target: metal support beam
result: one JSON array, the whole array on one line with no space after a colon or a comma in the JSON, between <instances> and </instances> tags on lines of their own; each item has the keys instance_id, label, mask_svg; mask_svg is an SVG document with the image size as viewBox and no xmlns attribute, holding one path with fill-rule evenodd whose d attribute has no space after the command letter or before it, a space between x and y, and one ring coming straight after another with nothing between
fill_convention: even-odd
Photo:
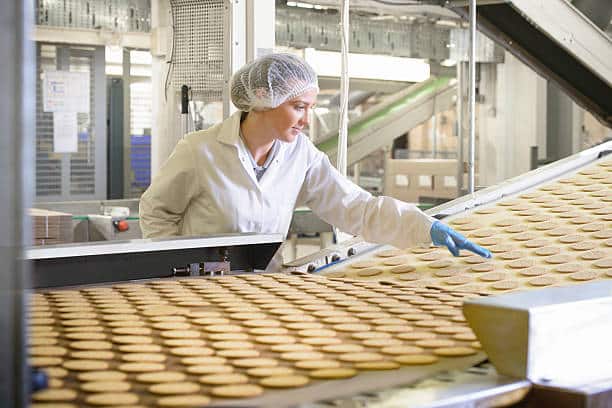
<instances>
[{"instance_id":1,"label":"metal support beam","mask_svg":"<svg viewBox=\"0 0 612 408\"><path fill-rule=\"evenodd\" d=\"M80 45L117 46L129 48L144 49L150 49L152 44L151 38L151 34L146 32L138 32L120 33L107 30L45 26L38 25L33 28L32 40L39 42L56 43L61 44Z\"/></svg>"},{"instance_id":2,"label":"metal support beam","mask_svg":"<svg viewBox=\"0 0 612 408\"><path fill-rule=\"evenodd\" d=\"M107 93L106 74L105 69L106 65L105 58L105 47L99 46L95 50L93 56L93 63L94 99L94 123L91 124L93 135L89 142L94 147L94 167L96 173L94 177L95 182L94 193L95 197L99 199L105 199L107 193L106 189L107 179L107 147L108 143L107 122Z\"/></svg>"},{"instance_id":3,"label":"metal support beam","mask_svg":"<svg viewBox=\"0 0 612 408\"><path fill-rule=\"evenodd\" d=\"M457 166L458 164L457 173L457 182L458 196L463 195L464 185L464 176L465 171L464 164L464 105L465 71L465 63L459 62L457 65L457 96L456 100L457 134Z\"/></svg>"},{"instance_id":4,"label":"metal support beam","mask_svg":"<svg viewBox=\"0 0 612 408\"><path fill-rule=\"evenodd\" d=\"M468 127L469 131L468 158L468 193L473 194L475 187L475 110L476 74L476 0L470 0L469 12L470 34L469 61L469 76L468 99Z\"/></svg>"},{"instance_id":5,"label":"metal support beam","mask_svg":"<svg viewBox=\"0 0 612 408\"><path fill-rule=\"evenodd\" d=\"M454 20L457 25L453 26L432 23L431 19L421 17L424 15L433 16L424 10L419 14L420 6L400 7L403 15L410 13L416 19L374 19L357 13L359 5L351 2L351 12L350 49L352 53L391 55L396 57L419 58L431 61L442 61L447 59L466 60L468 51L467 30L461 28L458 16L445 8L435 7L445 13L451 14L444 21ZM337 13L293 7L278 7L276 14L276 40L279 45L297 48L315 48L319 50L340 51L341 41ZM476 52L478 62L503 62L503 51L490 40L483 37ZM382 4L372 2L369 12L376 10L380 12Z\"/></svg>"},{"instance_id":6,"label":"metal support beam","mask_svg":"<svg viewBox=\"0 0 612 408\"><path fill-rule=\"evenodd\" d=\"M225 28L224 63L225 67L224 72L224 77L225 85L223 91L223 117L227 119L235 110L234 105L230 103L229 87L229 83L232 76L246 61L246 50L247 46L246 33L246 5L244 1L234 0L228 0L226 4L225 22L224 26Z\"/></svg>"},{"instance_id":7,"label":"metal support beam","mask_svg":"<svg viewBox=\"0 0 612 408\"><path fill-rule=\"evenodd\" d=\"M273 52L275 44L275 14L276 6L274 0L246 0L246 62L251 61L256 58Z\"/></svg>"},{"instance_id":8,"label":"metal support beam","mask_svg":"<svg viewBox=\"0 0 612 408\"><path fill-rule=\"evenodd\" d=\"M30 35L33 20L31 3L8 0L1 0L0 8L0 58L3 62L0 71L0 121L3 125L3 130L0 134L0 187L4 194L0 194L0 331L0 349L3 357L0 366L0 401L10 406L20 407L27 406L29 390L29 375L26 369L25 336L25 290L29 285L28 265L23 260L23 247L31 238L29 225L24 216L24 208L30 205L33 196L34 166L35 83L35 57Z\"/></svg>"},{"instance_id":9,"label":"metal support beam","mask_svg":"<svg viewBox=\"0 0 612 408\"><path fill-rule=\"evenodd\" d=\"M129 197L131 184L130 179L130 155L131 147L130 140L131 118L131 101L130 74L131 68L130 53L130 49L123 49L122 70L123 94L123 178L123 195L121 198Z\"/></svg>"},{"instance_id":10,"label":"metal support beam","mask_svg":"<svg viewBox=\"0 0 612 408\"><path fill-rule=\"evenodd\" d=\"M434 113L450 109L453 105L457 87L453 84L425 94L399 109L387 114L383 114L372 109L372 113L366 117L360 118L367 122L369 116L374 121L366 126L360 126L361 122L353 126L349 123L349 141L347 165L352 165L365 157L372 152L391 144L394 139L423 122L431 118ZM336 159L336 148L325 148L323 144L318 145L323 148L333 164Z\"/></svg>"}]
</instances>

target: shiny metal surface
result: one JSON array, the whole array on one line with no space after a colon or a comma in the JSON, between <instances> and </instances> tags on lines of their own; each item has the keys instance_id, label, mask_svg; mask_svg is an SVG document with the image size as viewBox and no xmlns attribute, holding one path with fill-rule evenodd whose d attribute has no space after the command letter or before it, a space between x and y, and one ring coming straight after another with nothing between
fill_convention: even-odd
<instances>
[{"instance_id":1,"label":"shiny metal surface","mask_svg":"<svg viewBox=\"0 0 612 408\"><path fill-rule=\"evenodd\" d=\"M36 121L35 113L35 61L32 44L28 37L33 21L31 2L0 1L0 57L2 64L0 71L0 121L2 128L0 135L0 211L0 328L4 334L0 338L0 347L3 362L0 366L0 402L2 406L25 406L28 399L29 375L27 368L25 345L25 290L29 285L29 265L21 260L24 243L30 240L32 231L23 210L30 204L33 194L34 167L26 165L34 161L35 133L33 127Z\"/></svg>"},{"instance_id":2,"label":"shiny metal surface","mask_svg":"<svg viewBox=\"0 0 612 408\"><path fill-rule=\"evenodd\" d=\"M476 111L475 113L476 83L476 0L470 0L469 7L469 45L469 58L468 63L469 67L468 72L469 83L468 90L468 129L469 133L468 144L468 160L467 164L468 170L468 193L473 195L475 187L475 145L476 141L475 136L475 119Z\"/></svg>"},{"instance_id":3,"label":"shiny metal surface","mask_svg":"<svg viewBox=\"0 0 612 408\"><path fill-rule=\"evenodd\" d=\"M26 251L26 258L30 260L60 258L68 258L86 256L136 253L183 249L189 249L256 244L279 243L283 241L283 234L264 234L247 233L243 234L231 234L203 237L180 237L153 239L138 239L125 241L103 242L93 242L85 244L70 244L31 248Z\"/></svg>"},{"instance_id":4,"label":"shiny metal surface","mask_svg":"<svg viewBox=\"0 0 612 408\"><path fill-rule=\"evenodd\" d=\"M609 141L560 160L512 178L497 184L478 191L471 195L467 195L430 209L425 212L430 215L443 217L455 214L483 205L494 202L501 199L524 191L549 181L563 177L568 173L576 170L598 159L600 155L607 151L612 150L612 141Z\"/></svg>"},{"instance_id":5,"label":"shiny metal surface","mask_svg":"<svg viewBox=\"0 0 612 408\"><path fill-rule=\"evenodd\" d=\"M280 390L241 402L219 403L218 407L267 407L271 408L292 407L311 407L315 408L330 407L371 407L375 401L385 397L386 393L393 393L396 389L400 390L427 379L446 375L450 372L462 372L483 361L485 357L480 353L473 356L456 358L443 364L419 366L404 366L400 370L363 372L352 378L343 380L323 381L310 385L305 389L296 389ZM401 407L408 407L419 406L404 403ZM355 401L360 403L367 402L362 405L350 405ZM312 401L320 401L314 405Z\"/></svg>"},{"instance_id":6,"label":"shiny metal surface","mask_svg":"<svg viewBox=\"0 0 612 408\"><path fill-rule=\"evenodd\" d=\"M464 304L464 314L490 360L501 374L527 379L535 382L553 383L567 387L587 384L612 378L612 350L609 345L612 334L612 281L600 281L567 287L551 288L468 300Z\"/></svg>"},{"instance_id":7,"label":"shiny metal surface","mask_svg":"<svg viewBox=\"0 0 612 408\"><path fill-rule=\"evenodd\" d=\"M528 408L607 408L612 406L612 378L602 381L580 386L567 387L551 382L540 382L532 384L532 389L525 405Z\"/></svg>"},{"instance_id":8,"label":"shiny metal surface","mask_svg":"<svg viewBox=\"0 0 612 408\"><path fill-rule=\"evenodd\" d=\"M374 408L397 408L401 407L422 408L432 408L509 406L523 400L531 387L531 383L525 380L520 380L498 375L493 367L489 363L462 370L453 370L441 372L418 381L409 385L398 387L390 387L382 391L359 394L346 399L331 400L301 405L300 408L326 408L330 407L357 408L365 407Z\"/></svg>"}]
</instances>

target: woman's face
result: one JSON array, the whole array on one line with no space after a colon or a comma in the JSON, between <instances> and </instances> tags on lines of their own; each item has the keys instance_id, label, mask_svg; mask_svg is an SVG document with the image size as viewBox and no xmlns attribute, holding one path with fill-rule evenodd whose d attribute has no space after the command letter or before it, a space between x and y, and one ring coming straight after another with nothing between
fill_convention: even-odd
<instances>
[{"instance_id":1,"label":"woman's face","mask_svg":"<svg viewBox=\"0 0 612 408\"><path fill-rule=\"evenodd\" d=\"M308 124L309 111L314 107L317 95L317 91L313 89L305 92L305 93L287 101L273 109L263 112L267 127L274 133L274 138L289 143L293 142L296 138Z\"/></svg>"}]
</instances>

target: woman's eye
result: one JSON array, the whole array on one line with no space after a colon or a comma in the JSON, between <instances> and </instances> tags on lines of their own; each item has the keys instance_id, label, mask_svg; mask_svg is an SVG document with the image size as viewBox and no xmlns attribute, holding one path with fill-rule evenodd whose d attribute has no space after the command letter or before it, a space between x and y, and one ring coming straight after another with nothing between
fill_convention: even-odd
<instances>
[{"instance_id":1,"label":"woman's eye","mask_svg":"<svg viewBox=\"0 0 612 408\"><path fill-rule=\"evenodd\" d=\"M296 105L295 108L297 110L304 110L305 108L304 106L300 105Z\"/></svg>"}]
</instances>

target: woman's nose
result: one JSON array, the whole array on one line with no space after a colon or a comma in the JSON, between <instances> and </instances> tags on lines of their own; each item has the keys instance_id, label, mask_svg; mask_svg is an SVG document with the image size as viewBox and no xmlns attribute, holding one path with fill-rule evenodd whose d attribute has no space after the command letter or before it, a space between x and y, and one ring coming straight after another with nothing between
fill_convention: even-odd
<instances>
[{"instance_id":1,"label":"woman's nose","mask_svg":"<svg viewBox=\"0 0 612 408\"><path fill-rule=\"evenodd\" d=\"M309 113L307 112L305 112L301 117L299 121L300 126L305 127L307 127L309 123Z\"/></svg>"}]
</instances>

